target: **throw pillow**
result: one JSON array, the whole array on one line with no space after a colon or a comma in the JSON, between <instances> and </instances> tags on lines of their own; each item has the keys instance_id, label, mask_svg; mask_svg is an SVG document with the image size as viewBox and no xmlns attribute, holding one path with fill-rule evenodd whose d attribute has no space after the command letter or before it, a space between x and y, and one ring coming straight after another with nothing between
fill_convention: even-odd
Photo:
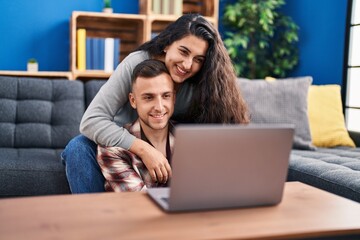
<instances>
[{"instance_id":1,"label":"throw pillow","mask_svg":"<svg viewBox=\"0 0 360 240\"><path fill-rule=\"evenodd\" d=\"M346 128L344 118L342 107L341 93L341 89L339 85L314 85L310 86L308 98L308 110L311 134L313 144L318 147L329 147L344 146L355 147L354 143L350 137Z\"/></svg>"},{"instance_id":2,"label":"throw pillow","mask_svg":"<svg viewBox=\"0 0 360 240\"><path fill-rule=\"evenodd\" d=\"M293 148L300 149L314 150L315 148L312 144L308 116L307 100L308 98L308 89L312 82L312 77L303 77L299 78L278 79L277 81L251 80L245 79L237 79L244 98L248 105L252 123L266 124L269 123L279 124L283 123L288 124L293 124L295 127L295 132L293 144Z\"/></svg>"}]
</instances>

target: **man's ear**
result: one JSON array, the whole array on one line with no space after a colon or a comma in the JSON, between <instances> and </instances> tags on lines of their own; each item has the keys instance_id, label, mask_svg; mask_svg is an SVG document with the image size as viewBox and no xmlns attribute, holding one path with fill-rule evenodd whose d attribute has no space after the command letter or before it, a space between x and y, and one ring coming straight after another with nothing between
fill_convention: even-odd
<instances>
[{"instance_id":1,"label":"man's ear","mask_svg":"<svg viewBox=\"0 0 360 240\"><path fill-rule=\"evenodd\" d=\"M136 102L134 94L130 92L129 95L129 100L130 104L132 107L132 108L136 109Z\"/></svg>"}]
</instances>

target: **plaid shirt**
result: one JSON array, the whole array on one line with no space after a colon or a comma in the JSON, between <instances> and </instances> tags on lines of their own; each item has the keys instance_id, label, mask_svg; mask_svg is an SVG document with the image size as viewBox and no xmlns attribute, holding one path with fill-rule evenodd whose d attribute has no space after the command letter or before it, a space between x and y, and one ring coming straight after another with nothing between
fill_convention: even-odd
<instances>
[{"instance_id":1,"label":"plaid shirt","mask_svg":"<svg viewBox=\"0 0 360 240\"><path fill-rule=\"evenodd\" d=\"M120 147L105 147L98 145L97 161L105 178L105 190L108 191L122 192L127 191L142 191L152 187L159 187L160 185L152 180L146 167L140 158L131 152ZM148 141L148 140L141 137L141 131L139 119L132 124L128 124L123 127L136 137L143 140ZM172 133L173 126L169 122L169 132L168 143L170 147L170 155L173 151L174 141L174 137Z\"/></svg>"}]
</instances>

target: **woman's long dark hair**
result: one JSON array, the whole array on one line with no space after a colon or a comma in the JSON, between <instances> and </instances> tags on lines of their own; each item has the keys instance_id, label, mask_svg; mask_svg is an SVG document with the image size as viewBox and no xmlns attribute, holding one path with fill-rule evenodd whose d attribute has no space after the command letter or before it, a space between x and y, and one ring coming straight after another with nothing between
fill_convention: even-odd
<instances>
[{"instance_id":1,"label":"woman's long dark hair","mask_svg":"<svg viewBox=\"0 0 360 240\"><path fill-rule=\"evenodd\" d=\"M185 14L171 24L157 36L151 40L145 43L136 50L145 50L153 57L163 56L165 48L175 42L189 35L193 35L208 42L208 48L205 60L200 71L185 81L189 81L195 86L195 90L190 108L188 114L193 122L202 123L248 123L249 120L247 108L236 83L236 76L229 56L217 30L205 18L198 14Z\"/></svg>"}]
</instances>

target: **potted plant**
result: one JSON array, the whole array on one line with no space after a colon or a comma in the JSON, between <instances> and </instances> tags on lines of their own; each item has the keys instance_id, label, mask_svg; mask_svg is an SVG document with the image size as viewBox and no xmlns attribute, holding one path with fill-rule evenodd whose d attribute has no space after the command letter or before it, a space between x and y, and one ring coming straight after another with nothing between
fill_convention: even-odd
<instances>
[{"instance_id":1,"label":"potted plant","mask_svg":"<svg viewBox=\"0 0 360 240\"><path fill-rule=\"evenodd\" d=\"M285 77L287 72L295 67L298 62L298 50L297 46L298 38L298 27L290 17L284 15L279 12L280 7L285 4L284 0L235 0L225 5L225 10L223 20L224 25L226 29L225 33L224 42L230 56L233 61L235 70L238 76L244 77L252 79L259 78L263 79L267 76L278 77Z\"/></svg>"},{"instance_id":2,"label":"potted plant","mask_svg":"<svg viewBox=\"0 0 360 240\"><path fill-rule=\"evenodd\" d=\"M37 72L38 70L38 63L36 59L34 58L30 58L27 62L27 71L32 72Z\"/></svg>"},{"instance_id":3,"label":"potted plant","mask_svg":"<svg viewBox=\"0 0 360 240\"><path fill-rule=\"evenodd\" d=\"M112 7L111 6L111 0L104 0L103 3L104 3L103 12L108 13L112 13L113 11Z\"/></svg>"}]
</instances>

